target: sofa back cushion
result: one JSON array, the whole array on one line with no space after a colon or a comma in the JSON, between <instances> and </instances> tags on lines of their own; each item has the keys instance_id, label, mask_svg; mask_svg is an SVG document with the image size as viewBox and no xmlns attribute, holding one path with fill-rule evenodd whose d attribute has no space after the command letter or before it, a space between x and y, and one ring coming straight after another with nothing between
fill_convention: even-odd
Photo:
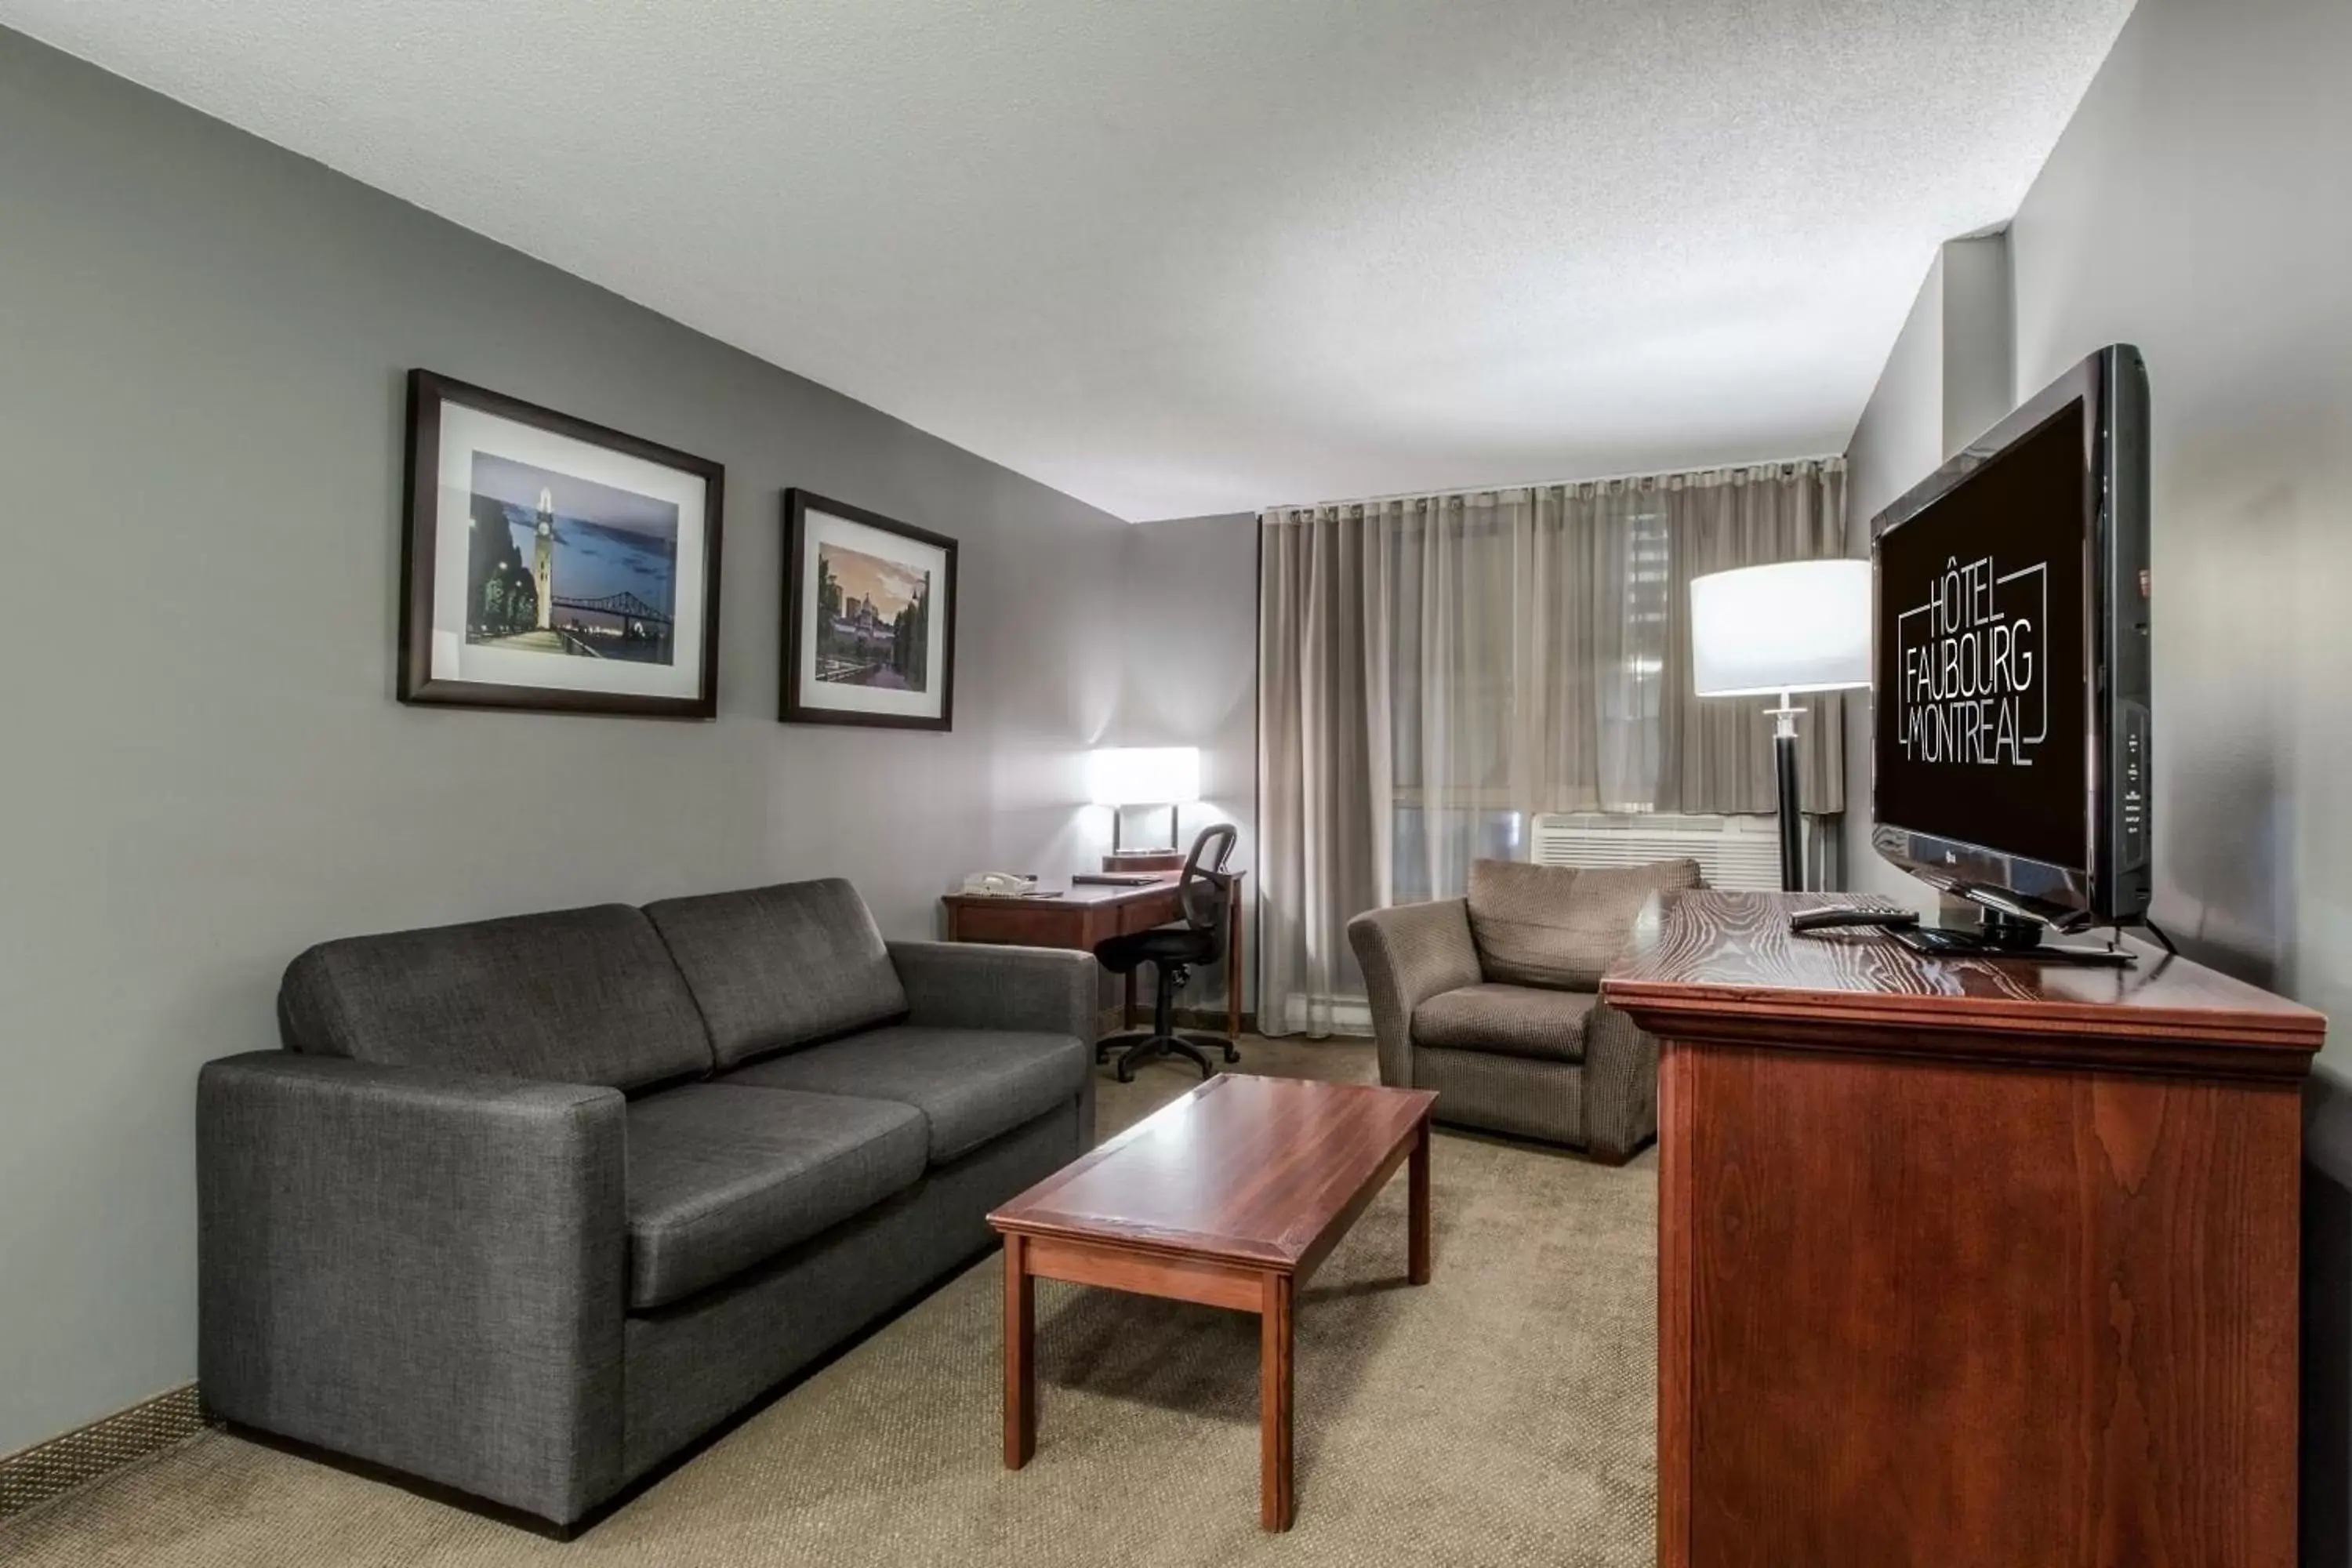
<instances>
[{"instance_id":1,"label":"sofa back cushion","mask_svg":"<svg viewBox=\"0 0 2352 1568\"><path fill-rule=\"evenodd\" d=\"M903 1016L909 1004L878 929L856 889L844 879L829 879L656 902L645 910L693 991L720 1068Z\"/></svg>"},{"instance_id":2,"label":"sofa back cushion","mask_svg":"<svg viewBox=\"0 0 2352 1568\"><path fill-rule=\"evenodd\" d=\"M655 930L641 912L624 904L604 906L333 941L306 950L287 970L278 996L281 1034L291 1049L391 1066L427 1067L627 1089L709 1072L712 1058L694 1001Z\"/></svg>"},{"instance_id":3,"label":"sofa back cushion","mask_svg":"<svg viewBox=\"0 0 2352 1568\"><path fill-rule=\"evenodd\" d=\"M1580 868L1493 860L1474 861L1468 879L1467 912L1484 974L1489 982L1578 990L1595 990L1604 969L1625 945L1643 905L1654 892L1699 887L1701 871L1696 859L1681 858L1627 868Z\"/></svg>"}]
</instances>

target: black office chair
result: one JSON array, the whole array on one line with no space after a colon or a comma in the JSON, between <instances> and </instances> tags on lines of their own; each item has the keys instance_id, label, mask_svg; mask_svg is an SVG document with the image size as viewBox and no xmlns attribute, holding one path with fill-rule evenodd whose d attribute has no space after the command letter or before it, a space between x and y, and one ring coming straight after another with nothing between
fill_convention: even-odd
<instances>
[{"instance_id":1,"label":"black office chair","mask_svg":"<svg viewBox=\"0 0 2352 1568\"><path fill-rule=\"evenodd\" d=\"M1130 1082L1139 1063L1178 1055L1199 1066L1204 1078L1216 1071L1208 1052L1220 1050L1226 1064L1240 1060L1234 1042L1214 1035L1178 1034L1173 1030L1173 999L1194 966L1213 963L1227 953L1233 878L1223 869L1235 845L1236 829L1223 823L1202 830L1189 853L1177 890L1184 922L1113 937L1095 946L1096 956L1109 970L1126 975L1148 962L1155 966L1157 979L1152 1031L1115 1035L1097 1043L1096 1060L1102 1063L1112 1050L1125 1047L1116 1067L1119 1081Z\"/></svg>"}]
</instances>

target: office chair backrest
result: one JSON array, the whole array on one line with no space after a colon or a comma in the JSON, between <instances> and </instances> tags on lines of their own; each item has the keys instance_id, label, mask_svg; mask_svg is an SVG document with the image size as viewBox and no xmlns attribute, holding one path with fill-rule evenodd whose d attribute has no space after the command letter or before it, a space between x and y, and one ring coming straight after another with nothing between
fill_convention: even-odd
<instances>
[{"instance_id":1,"label":"office chair backrest","mask_svg":"<svg viewBox=\"0 0 2352 1568\"><path fill-rule=\"evenodd\" d=\"M1180 882L1179 896L1187 925L1193 931L1223 937L1230 904L1229 890L1233 879L1223 869L1235 846L1237 832L1232 824L1216 824L1202 830L1189 852Z\"/></svg>"}]
</instances>

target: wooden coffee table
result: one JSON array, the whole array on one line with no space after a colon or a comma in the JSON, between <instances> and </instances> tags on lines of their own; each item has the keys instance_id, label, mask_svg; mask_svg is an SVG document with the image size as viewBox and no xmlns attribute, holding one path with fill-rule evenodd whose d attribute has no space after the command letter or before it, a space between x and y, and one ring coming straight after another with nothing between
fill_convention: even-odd
<instances>
[{"instance_id":1,"label":"wooden coffee table","mask_svg":"<svg viewBox=\"0 0 2352 1568\"><path fill-rule=\"evenodd\" d=\"M1417 1286L1430 1280L1430 1092L1222 1073L1015 1198L988 1217L1005 1238L1004 1459L1018 1469L1033 1456L1035 1436L1034 1279L1042 1277L1256 1312L1261 1316L1261 1525L1286 1531L1292 1521L1292 1320L1297 1292L1400 1165L1410 1161L1409 1279Z\"/></svg>"}]
</instances>

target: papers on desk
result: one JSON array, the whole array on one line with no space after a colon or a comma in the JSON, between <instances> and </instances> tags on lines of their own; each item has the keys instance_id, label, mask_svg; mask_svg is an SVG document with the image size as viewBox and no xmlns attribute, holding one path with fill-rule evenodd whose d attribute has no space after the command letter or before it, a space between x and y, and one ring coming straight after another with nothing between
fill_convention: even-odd
<instances>
[{"instance_id":1,"label":"papers on desk","mask_svg":"<svg viewBox=\"0 0 2352 1568\"><path fill-rule=\"evenodd\" d=\"M1037 897L1035 875L998 871L976 872L966 878L961 889L965 895L991 897Z\"/></svg>"}]
</instances>

